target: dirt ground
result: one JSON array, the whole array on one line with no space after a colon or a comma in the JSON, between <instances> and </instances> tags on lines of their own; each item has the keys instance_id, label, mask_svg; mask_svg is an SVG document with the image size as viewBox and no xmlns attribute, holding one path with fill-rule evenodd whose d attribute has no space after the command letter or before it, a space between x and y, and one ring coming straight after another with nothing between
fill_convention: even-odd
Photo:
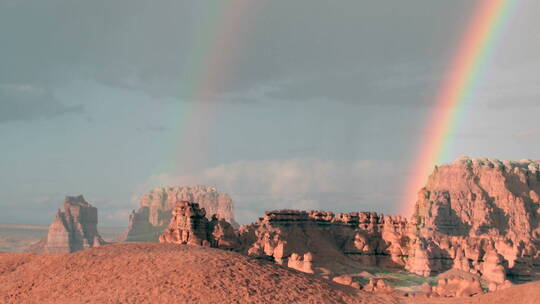
<instances>
[{"instance_id":1,"label":"dirt ground","mask_svg":"<svg viewBox=\"0 0 540 304\"><path fill-rule=\"evenodd\" d=\"M48 254L0 253L0 301L7 303L400 303L390 295L378 295L363 293L355 289L337 284L319 277L298 272L284 267L231 252L209 248L151 243L126 243L90 249L72 254Z\"/></svg>"},{"instance_id":2,"label":"dirt ground","mask_svg":"<svg viewBox=\"0 0 540 304\"><path fill-rule=\"evenodd\" d=\"M0 253L0 302L5 303L383 303L421 303L455 304L462 303L481 304L540 303L540 282L519 285L495 293L465 298L428 298L424 296L404 297L397 293L387 294L368 293L334 283L316 276L303 273L265 261L256 259L232 252L210 248L154 243L125 243L95 248L72 254L52 254Z\"/></svg>"}]
</instances>

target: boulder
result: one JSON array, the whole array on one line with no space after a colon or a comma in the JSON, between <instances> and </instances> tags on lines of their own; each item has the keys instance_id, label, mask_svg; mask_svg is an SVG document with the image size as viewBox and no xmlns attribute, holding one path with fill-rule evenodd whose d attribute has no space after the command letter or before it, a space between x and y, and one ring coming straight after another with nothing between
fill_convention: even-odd
<instances>
[{"instance_id":1,"label":"boulder","mask_svg":"<svg viewBox=\"0 0 540 304\"><path fill-rule=\"evenodd\" d=\"M347 275L342 275L344 276L338 276L333 278L332 280L337 283L344 285L350 286L353 282L353 281L352 277Z\"/></svg>"},{"instance_id":2,"label":"boulder","mask_svg":"<svg viewBox=\"0 0 540 304\"><path fill-rule=\"evenodd\" d=\"M452 277L447 279L439 279L437 286L432 287L432 292L437 295L443 297L458 297L471 296L484 293L479 280L472 278L468 278Z\"/></svg>"}]
</instances>

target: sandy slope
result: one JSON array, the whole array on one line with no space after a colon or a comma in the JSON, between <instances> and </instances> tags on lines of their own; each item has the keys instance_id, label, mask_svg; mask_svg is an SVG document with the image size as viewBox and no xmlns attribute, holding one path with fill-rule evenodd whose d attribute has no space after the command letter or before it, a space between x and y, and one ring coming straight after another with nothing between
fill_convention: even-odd
<instances>
[{"instance_id":1,"label":"sandy slope","mask_svg":"<svg viewBox=\"0 0 540 304\"><path fill-rule=\"evenodd\" d=\"M366 294L311 275L307 275L293 270L231 252L208 248L150 243L131 243L105 246L73 254L41 255L14 253L0 253L0 301L8 303L156 303L398 303L398 300L389 295Z\"/></svg>"},{"instance_id":2,"label":"sandy slope","mask_svg":"<svg viewBox=\"0 0 540 304\"><path fill-rule=\"evenodd\" d=\"M498 292L470 298L426 298L420 295L414 298L400 297L395 294L376 294L366 293L325 280L315 276L302 273L264 261L258 260L235 253L216 249L155 243L125 243L91 249L73 254L40 255L21 253L0 253L0 303L383 303L498 304L521 303L525 304L540 303L540 282L531 283L517 286Z\"/></svg>"}]
</instances>

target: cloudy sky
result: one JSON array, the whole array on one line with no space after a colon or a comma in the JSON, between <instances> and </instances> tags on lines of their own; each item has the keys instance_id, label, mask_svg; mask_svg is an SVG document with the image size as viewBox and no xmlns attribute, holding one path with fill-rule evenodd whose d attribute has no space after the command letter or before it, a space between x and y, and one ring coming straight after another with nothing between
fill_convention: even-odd
<instances>
[{"instance_id":1,"label":"cloudy sky","mask_svg":"<svg viewBox=\"0 0 540 304\"><path fill-rule=\"evenodd\" d=\"M0 222L48 224L65 195L82 194L99 209L103 226L127 226L127 213L136 207L139 194L158 185L212 184L233 197L237 219L243 224L255 220L264 210L278 208L326 209L336 211L371 210L394 214L417 149L437 92L476 2L471 0L345 1L300 0L162 1L125 0L63 1L0 0ZM503 159L540 158L540 127L536 121L540 111L540 40L539 1L523 0L514 8L505 24L455 129L451 129L451 145L447 161L462 155L494 157Z\"/></svg>"}]
</instances>

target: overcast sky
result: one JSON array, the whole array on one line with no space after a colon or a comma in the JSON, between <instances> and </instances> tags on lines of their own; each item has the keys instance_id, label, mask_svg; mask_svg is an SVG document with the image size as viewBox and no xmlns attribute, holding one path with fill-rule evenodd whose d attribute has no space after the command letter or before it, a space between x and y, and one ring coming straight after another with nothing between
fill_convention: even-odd
<instances>
[{"instance_id":1,"label":"overcast sky","mask_svg":"<svg viewBox=\"0 0 540 304\"><path fill-rule=\"evenodd\" d=\"M0 0L0 222L48 224L65 195L82 194L99 209L102 226L127 226L127 212L137 207L139 194L156 186L210 184L232 195L238 222L253 222L264 210L279 208L323 209L335 211L373 210L388 213L398 212L399 198L437 92L476 1L467 0L349 1L297 0L233 1L60 1ZM504 159L540 158L540 127L537 122L540 111L540 21L537 17L540 1L522 0L510 14L457 126L452 132L452 145L445 162L462 155L493 157Z\"/></svg>"}]
</instances>

